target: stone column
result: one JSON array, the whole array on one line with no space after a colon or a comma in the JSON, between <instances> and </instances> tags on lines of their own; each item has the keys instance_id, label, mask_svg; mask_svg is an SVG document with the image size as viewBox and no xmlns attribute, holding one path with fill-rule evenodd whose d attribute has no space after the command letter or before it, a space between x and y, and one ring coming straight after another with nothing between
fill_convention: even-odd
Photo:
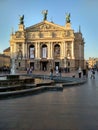
<instances>
[{"instance_id":1,"label":"stone column","mask_svg":"<svg viewBox=\"0 0 98 130\"><path fill-rule=\"evenodd\" d=\"M38 59L40 59L40 42L36 43L38 44L37 53L38 51Z\"/></svg>"},{"instance_id":2,"label":"stone column","mask_svg":"<svg viewBox=\"0 0 98 130\"><path fill-rule=\"evenodd\" d=\"M65 40L65 57L67 57L67 44Z\"/></svg>"},{"instance_id":3,"label":"stone column","mask_svg":"<svg viewBox=\"0 0 98 130\"><path fill-rule=\"evenodd\" d=\"M72 59L74 59L74 41L72 41Z\"/></svg>"},{"instance_id":4,"label":"stone column","mask_svg":"<svg viewBox=\"0 0 98 130\"><path fill-rule=\"evenodd\" d=\"M27 47L27 43L26 42L25 47L26 59L27 57L27 52L28 54Z\"/></svg>"},{"instance_id":5,"label":"stone column","mask_svg":"<svg viewBox=\"0 0 98 130\"><path fill-rule=\"evenodd\" d=\"M49 41L47 50L48 54L48 57L46 58L50 59L51 55L51 46Z\"/></svg>"},{"instance_id":6,"label":"stone column","mask_svg":"<svg viewBox=\"0 0 98 130\"><path fill-rule=\"evenodd\" d=\"M61 42L60 49L60 58L63 59L63 51L64 45L63 47L63 42Z\"/></svg>"},{"instance_id":7,"label":"stone column","mask_svg":"<svg viewBox=\"0 0 98 130\"><path fill-rule=\"evenodd\" d=\"M14 43L14 47L13 54L14 58L16 58L16 43Z\"/></svg>"},{"instance_id":8,"label":"stone column","mask_svg":"<svg viewBox=\"0 0 98 130\"><path fill-rule=\"evenodd\" d=\"M66 50L66 42L64 40L63 47L63 53L64 51L63 55L65 59L66 56L66 52L65 54Z\"/></svg>"},{"instance_id":9,"label":"stone column","mask_svg":"<svg viewBox=\"0 0 98 130\"><path fill-rule=\"evenodd\" d=\"M23 60L25 56L25 43L22 43L23 47L23 52L22 50L23 56Z\"/></svg>"},{"instance_id":10,"label":"stone column","mask_svg":"<svg viewBox=\"0 0 98 130\"><path fill-rule=\"evenodd\" d=\"M79 59L81 59L81 43L79 43Z\"/></svg>"},{"instance_id":11,"label":"stone column","mask_svg":"<svg viewBox=\"0 0 98 130\"><path fill-rule=\"evenodd\" d=\"M63 51L62 56L63 60L65 56L65 42L63 40L62 45L63 48L62 49Z\"/></svg>"},{"instance_id":12,"label":"stone column","mask_svg":"<svg viewBox=\"0 0 98 130\"><path fill-rule=\"evenodd\" d=\"M50 58L53 59L53 43L51 41L50 45L50 49L51 53L50 54Z\"/></svg>"},{"instance_id":13,"label":"stone column","mask_svg":"<svg viewBox=\"0 0 98 130\"><path fill-rule=\"evenodd\" d=\"M51 60L51 42L49 42L49 46L50 50L49 52L50 56L49 56Z\"/></svg>"},{"instance_id":14,"label":"stone column","mask_svg":"<svg viewBox=\"0 0 98 130\"><path fill-rule=\"evenodd\" d=\"M27 59L29 59L29 51L28 42L26 47L27 51Z\"/></svg>"},{"instance_id":15,"label":"stone column","mask_svg":"<svg viewBox=\"0 0 98 130\"><path fill-rule=\"evenodd\" d=\"M11 54L11 58L12 58L13 50L13 45L11 43L10 47L11 49L10 50Z\"/></svg>"},{"instance_id":16,"label":"stone column","mask_svg":"<svg viewBox=\"0 0 98 130\"><path fill-rule=\"evenodd\" d=\"M37 60L38 56L38 45L37 47L38 43L36 41L35 46L35 57Z\"/></svg>"}]
</instances>

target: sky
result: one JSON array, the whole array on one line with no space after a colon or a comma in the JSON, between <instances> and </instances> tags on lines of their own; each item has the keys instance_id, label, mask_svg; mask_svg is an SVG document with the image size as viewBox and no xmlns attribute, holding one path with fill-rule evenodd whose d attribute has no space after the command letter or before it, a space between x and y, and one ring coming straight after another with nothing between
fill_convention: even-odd
<instances>
[{"instance_id":1,"label":"sky","mask_svg":"<svg viewBox=\"0 0 98 130\"><path fill-rule=\"evenodd\" d=\"M24 15L24 21L25 27L28 27L38 23L42 22L43 19L42 10L48 10L48 13L47 20L50 21L52 20L54 23L63 26L65 26L66 13L70 13L71 15L70 20L71 18L71 25L72 29L76 32L78 32L79 28L80 25L81 29L81 30L85 43L84 49L85 53L84 53L86 61L90 57L98 58L98 45L97 47L98 42L98 0L0 0L0 53L2 53L4 49L8 48L10 46L9 42L11 33L12 33L12 30L17 31L18 29L19 20L20 16Z\"/></svg>"}]
</instances>

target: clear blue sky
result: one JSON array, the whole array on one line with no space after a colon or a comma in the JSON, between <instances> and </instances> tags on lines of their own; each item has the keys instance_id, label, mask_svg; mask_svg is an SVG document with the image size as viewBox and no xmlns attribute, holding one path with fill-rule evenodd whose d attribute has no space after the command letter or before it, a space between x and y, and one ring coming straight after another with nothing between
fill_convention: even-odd
<instances>
[{"instance_id":1,"label":"clear blue sky","mask_svg":"<svg viewBox=\"0 0 98 130\"><path fill-rule=\"evenodd\" d=\"M65 24L65 14L68 13L66 12L71 13L71 19L72 27L76 33L78 30L80 24L81 28L81 31L85 40L85 59L87 59L90 57L98 57L98 45L97 47L98 41L98 0L0 0L0 52L2 53L4 49L5 49L11 45L9 45L10 35L13 27L15 32L16 30L17 32L19 21L19 15L23 15L24 14L25 18L24 16L25 27L29 27L30 26L38 23L42 21L43 17L43 16L41 13L42 10L48 10L48 21L51 21L51 17L54 22L55 23L64 26Z\"/></svg>"}]
</instances>

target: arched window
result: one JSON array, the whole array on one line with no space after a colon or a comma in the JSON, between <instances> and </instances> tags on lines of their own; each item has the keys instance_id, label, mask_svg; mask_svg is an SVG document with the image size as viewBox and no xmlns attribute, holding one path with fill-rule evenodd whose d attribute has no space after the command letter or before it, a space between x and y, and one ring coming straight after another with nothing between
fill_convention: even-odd
<instances>
[{"instance_id":1,"label":"arched window","mask_svg":"<svg viewBox=\"0 0 98 130\"><path fill-rule=\"evenodd\" d=\"M60 45L56 44L54 47L54 56L55 58L59 58L60 56Z\"/></svg>"},{"instance_id":2,"label":"arched window","mask_svg":"<svg viewBox=\"0 0 98 130\"><path fill-rule=\"evenodd\" d=\"M29 50L29 54L30 58L35 58L35 49L34 45L30 45Z\"/></svg>"},{"instance_id":3,"label":"arched window","mask_svg":"<svg viewBox=\"0 0 98 130\"><path fill-rule=\"evenodd\" d=\"M42 45L42 58L47 58L47 46L46 45Z\"/></svg>"}]
</instances>

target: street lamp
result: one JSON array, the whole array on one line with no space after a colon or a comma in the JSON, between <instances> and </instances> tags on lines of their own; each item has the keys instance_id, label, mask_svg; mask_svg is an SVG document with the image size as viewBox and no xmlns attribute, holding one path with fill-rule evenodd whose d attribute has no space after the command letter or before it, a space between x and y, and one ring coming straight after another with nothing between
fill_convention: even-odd
<instances>
[{"instance_id":1,"label":"street lamp","mask_svg":"<svg viewBox=\"0 0 98 130\"><path fill-rule=\"evenodd\" d=\"M67 57L65 57L64 60L64 64L65 72L67 72Z\"/></svg>"},{"instance_id":2,"label":"street lamp","mask_svg":"<svg viewBox=\"0 0 98 130\"><path fill-rule=\"evenodd\" d=\"M67 57L65 57L64 60L64 66L66 69L67 65Z\"/></svg>"}]
</instances>

